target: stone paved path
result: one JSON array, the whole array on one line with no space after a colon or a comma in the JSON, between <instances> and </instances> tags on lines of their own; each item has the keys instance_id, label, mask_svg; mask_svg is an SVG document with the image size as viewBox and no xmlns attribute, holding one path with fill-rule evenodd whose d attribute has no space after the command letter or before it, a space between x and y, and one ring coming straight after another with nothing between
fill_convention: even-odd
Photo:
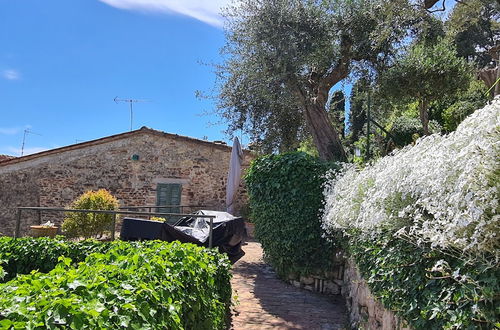
<instances>
[{"instance_id":1,"label":"stone paved path","mask_svg":"<svg viewBox=\"0 0 500 330\"><path fill-rule=\"evenodd\" d=\"M249 242L242 247L246 255L233 265L233 272L232 287L238 297L239 304L234 309L232 319L232 329L236 330L245 329L305 329L312 330L317 329L322 330L345 329L347 314L342 300L296 288L278 279L272 269L262 261L262 250L260 244L256 242Z\"/></svg>"}]
</instances>

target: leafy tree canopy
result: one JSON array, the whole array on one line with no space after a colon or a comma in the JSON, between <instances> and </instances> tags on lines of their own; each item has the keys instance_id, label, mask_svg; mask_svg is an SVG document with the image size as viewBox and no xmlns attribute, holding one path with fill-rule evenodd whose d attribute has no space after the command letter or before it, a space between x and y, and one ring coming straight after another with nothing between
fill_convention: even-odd
<instances>
[{"instance_id":1,"label":"leafy tree canopy","mask_svg":"<svg viewBox=\"0 0 500 330\"><path fill-rule=\"evenodd\" d=\"M260 0L262 1L242 0L227 9L228 23L226 27L227 44L224 50L225 62L218 67L219 95L218 111L229 123L229 130L242 128L255 139L259 138L272 149L285 144L285 149L297 144L296 138L307 128L322 158L344 160L345 154L339 138L339 134L330 121L326 108L330 89L349 75L352 71L355 63L363 63L378 67L384 66L391 61L400 46L412 32L416 23L421 21L422 14L406 0L383 1L363 0L341 1L337 0L321 1L304 0L284 1Z\"/></svg>"},{"instance_id":2,"label":"leafy tree canopy","mask_svg":"<svg viewBox=\"0 0 500 330\"><path fill-rule=\"evenodd\" d=\"M430 46L419 44L414 45L406 55L402 58L390 69L385 72L381 80L382 88L386 96L397 100L418 101L419 103L420 118L424 129L424 134L429 134L428 122L429 124L428 107L430 102L447 95L453 95L468 88L470 81L470 69L465 61L457 56L452 43L442 39L434 45Z\"/></svg>"},{"instance_id":3,"label":"leafy tree canopy","mask_svg":"<svg viewBox=\"0 0 500 330\"><path fill-rule=\"evenodd\" d=\"M487 51L497 43L500 39L500 2L493 0L470 0L466 2L460 2L456 4L449 18L446 22L447 35L451 37L456 45L458 55L470 61L472 61L480 68L484 67L490 63L492 59L491 55Z\"/></svg>"}]
</instances>

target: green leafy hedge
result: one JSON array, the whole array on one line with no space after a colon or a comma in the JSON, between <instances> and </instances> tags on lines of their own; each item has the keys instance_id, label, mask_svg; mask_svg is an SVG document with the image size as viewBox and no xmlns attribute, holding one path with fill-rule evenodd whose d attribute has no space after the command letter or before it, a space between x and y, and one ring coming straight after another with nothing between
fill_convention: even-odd
<instances>
[{"instance_id":1,"label":"green leafy hedge","mask_svg":"<svg viewBox=\"0 0 500 330\"><path fill-rule=\"evenodd\" d=\"M366 281L373 295L383 303L385 307L395 311L415 329L491 329L500 327L500 300L498 294L500 290L499 282L500 272L498 268L488 268L483 265L469 263L439 251L421 248L400 239L392 238L390 234L371 241L363 240L354 234L344 246L356 262L362 276Z\"/></svg>"},{"instance_id":2,"label":"green leafy hedge","mask_svg":"<svg viewBox=\"0 0 500 330\"><path fill-rule=\"evenodd\" d=\"M6 273L3 281L7 281L13 278L18 274L28 274L33 270L37 270L41 272L47 272L53 269L58 263L58 257L63 256L70 258L73 262L77 263L84 260L90 254L94 252L105 252L109 247L109 243L103 243L93 240L89 240L78 242L65 241L61 235L54 239L42 237L38 238L29 237L14 239L10 237L0 237L0 263Z\"/></svg>"},{"instance_id":3,"label":"green leafy hedge","mask_svg":"<svg viewBox=\"0 0 500 330\"><path fill-rule=\"evenodd\" d=\"M0 328L38 328L42 327L97 328L186 329L223 329L226 325L226 318L231 296L229 264L227 257L216 252L189 244L169 243L154 241L129 243L116 241L108 244L107 253L90 253L84 261L75 266L70 258L61 255L55 268L47 273L33 272L27 275L18 275L15 279L0 285Z\"/></svg>"},{"instance_id":4,"label":"green leafy hedge","mask_svg":"<svg viewBox=\"0 0 500 330\"><path fill-rule=\"evenodd\" d=\"M280 276L285 277L291 274L310 274L329 267L328 260L332 259L332 246L323 238L319 217L319 211L323 204L322 193L322 186L325 180L324 175L331 166L303 152L295 152L278 155L267 155L253 161L245 177L248 190L253 222L255 223L255 235L262 245L266 258L272 265Z\"/></svg>"}]
</instances>

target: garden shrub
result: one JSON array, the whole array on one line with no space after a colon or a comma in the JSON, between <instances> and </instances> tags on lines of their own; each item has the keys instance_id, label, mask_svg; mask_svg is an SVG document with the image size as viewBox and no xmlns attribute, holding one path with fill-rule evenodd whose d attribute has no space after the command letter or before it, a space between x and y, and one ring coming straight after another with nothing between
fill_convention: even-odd
<instances>
[{"instance_id":1,"label":"garden shrub","mask_svg":"<svg viewBox=\"0 0 500 330\"><path fill-rule=\"evenodd\" d=\"M499 160L500 122L500 100L496 99L491 105L476 111L462 122L454 132L444 136L434 135L418 140L415 146L407 147L360 170L348 165L325 189L326 202L322 228L330 234L339 233L345 237L344 247L356 263L375 298L404 318L416 329L491 329L500 327L499 295L500 227L498 208L500 173Z\"/></svg>"},{"instance_id":2,"label":"garden shrub","mask_svg":"<svg viewBox=\"0 0 500 330\"><path fill-rule=\"evenodd\" d=\"M484 83L479 80L475 81L472 81L468 91L460 94L456 100L443 109L441 116L442 116L444 128L449 132L455 130L460 123L468 116L478 109L484 107L488 101L488 97L485 93L486 89Z\"/></svg>"},{"instance_id":3,"label":"garden shrub","mask_svg":"<svg viewBox=\"0 0 500 330\"><path fill-rule=\"evenodd\" d=\"M404 146L410 144L415 141L419 137L424 136L422 124L420 119L401 116L395 119L391 129L391 134L395 140L394 142L399 146ZM431 120L429 123L429 128L430 132L434 133L438 133L442 130L438 122Z\"/></svg>"},{"instance_id":4,"label":"garden shrub","mask_svg":"<svg viewBox=\"0 0 500 330\"><path fill-rule=\"evenodd\" d=\"M346 246L348 252L355 261L372 294L387 308L394 311L408 322L415 329L493 329L500 318L498 307L500 303L500 286L498 280L500 276L500 269L477 263L471 263L442 252L425 247L418 247L401 239L393 238L389 235L383 235L367 240L354 234L350 238Z\"/></svg>"},{"instance_id":5,"label":"garden shrub","mask_svg":"<svg viewBox=\"0 0 500 330\"><path fill-rule=\"evenodd\" d=\"M75 267L70 258L61 256L55 268L47 273L33 272L27 275L18 275L15 279L0 285L0 328L33 328L44 327L49 328L64 327L79 329L83 327L94 328L189 329L224 329L231 296L229 264L227 257L214 251L190 244L170 243L157 241L135 242L124 242L116 241L110 243L107 253L93 253Z\"/></svg>"},{"instance_id":6,"label":"garden shrub","mask_svg":"<svg viewBox=\"0 0 500 330\"><path fill-rule=\"evenodd\" d=\"M270 262L280 276L284 277L291 273L307 274L329 267L324 261L331 260L332 246L323 239L319 218L319 211L322 206L322 186L325 180L324 175L330 166L303 152L295 152L278 155L267 155L253 161L245 177L255 230L256 237L262 245L265 254L266 260Z\"/></svg>"},{"instance_id":7,"label":"garden shrub","mask_svg":"<svg viewBox=\"0 0 500 330\"><path fill-rule=\"evenodd\" d=\"M113 222L113 215L109 214L83 213L72 213L68 212L62 226L63 232L69 237L82 237L89 238L110 230ZM87 191L70 204L70 209L103 210L117 210L120 202L105 189L101 189L97 191Z\"/></svg>"},{"instance_id":8,"label":"garden shrub","mask_svg":"<svg viewBox=\"0 0 500 330\"><path fill-rule=\"evenodd\" d=\"M500 102L498 98L493 104L475 112L462 122L454 132L443 136L436 134L418 140L415 146L409 146L390 156L382 158L360 171L351 166L329 183L330 187L325 193L326 209L323 221L326 231L357 229L368 236L383 230L391 229L418 244L430 243L433 248L453 250L460 254L464 253L475 260L497 265L500 261L500 235L499 196L500 168L498 160L500 155Z\"/></svg>"},{"instance_id":9,"label":"garden shrub","mask_svg":"<svg viewBox=\"0 0 500 330\"><path fill-rule=\"evenodd\" d=\"M75 263L83 261L90 254L96 252L105 252L109 247L108 243L99 242L95 240L88 240L77 242L65 241L61 235L53 239L45 237L37 238L27 237L14 239L10 237L0 237L0 264L6 273L3 281L7 281L13 278L18 274L27 274L34 270L41 272L47 272L53 269L58 262L58 258L61 256L69 257Z\"/></svg>"}]
</instances>

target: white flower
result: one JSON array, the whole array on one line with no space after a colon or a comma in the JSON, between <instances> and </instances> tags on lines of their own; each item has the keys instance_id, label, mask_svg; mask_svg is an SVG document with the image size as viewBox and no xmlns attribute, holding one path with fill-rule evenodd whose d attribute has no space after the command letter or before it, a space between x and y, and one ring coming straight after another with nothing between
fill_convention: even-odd
<instances>
[{"instance_id":1,"label":"white flower","mask_svg":"<svg viewBox=\"0 0 500 330\"><path fill-rule=\"evenodd\" d=\"M353 228L358 229L367 235L375 234L382 228L399 229L407 226L406 231L416 242L430 242L434 247L458 249L467 253L494 255L499 261L500 239L500 218L497 214L499 205L498 198L500 146L500 98L496 98L493 103L477 111L463 121L455 132L443 136L436 134L418 140L415 146L408 146L381 159L361 170L352 165L345 165L340 174L326 184L324 192L326 201L323 219L323 228L327 231Z\"/></svg>"}]
</instances>

